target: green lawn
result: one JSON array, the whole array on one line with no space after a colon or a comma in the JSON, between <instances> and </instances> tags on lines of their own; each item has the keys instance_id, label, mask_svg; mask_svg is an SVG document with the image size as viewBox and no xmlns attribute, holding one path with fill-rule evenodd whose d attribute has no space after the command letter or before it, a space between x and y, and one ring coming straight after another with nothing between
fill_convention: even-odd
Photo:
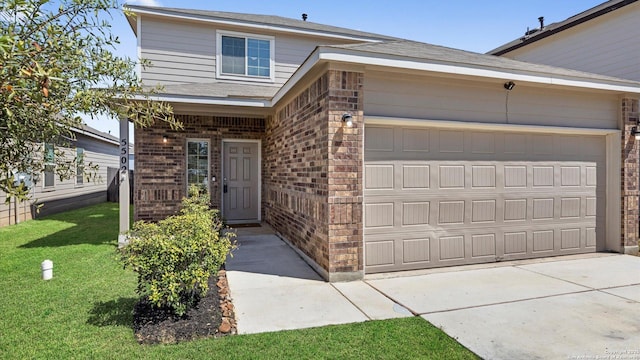
<instances>
[{"instance_id":1,"label":"green lawn","mask_svg":"<svg viewBox=\"0 0 640 360\"><path fill-rule=\"evenodd\" d=\"M115 250L117 242L118 216L117 204L106 203L19 224L0 229L0 359L88 359L157 359L170 358L193 359L211 359L314 358L338 359L351 358L361 359L406 358L462 359L477 358L472 353L421 318L414 318L369 322L310 329L202 340L174 345L152 346L139 346L133 336L131 311L136 299L134 273L124 270L116 260ZM40 262L48 258L54 262L54 278L49 281L41 280Z\"/></svg>"}]
</instances>

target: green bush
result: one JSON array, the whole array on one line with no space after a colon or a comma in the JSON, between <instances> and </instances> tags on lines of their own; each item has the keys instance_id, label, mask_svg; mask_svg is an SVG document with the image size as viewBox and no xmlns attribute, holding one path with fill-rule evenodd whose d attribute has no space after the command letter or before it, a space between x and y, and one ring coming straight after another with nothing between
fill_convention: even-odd
<instances>
[{"instance_id":1,"label":"green bush","mask_svg":"<svg viewBox=\"0 0 640 360\"><path fill-rule=\"evenodd\" d=\"M235 234L228 232L224 233L222 221L217 210L209 209L209 195L199 193L198 188L192 187L190 191L190 197L183 199L180 214L169 217L156 223L136 222L129 234L129 244L120 249L120 258L125 267L129 267L138 274L138 283L137 292L158 307L171 309L180 317L208 291L208 278L217 272L229 253L236 245L231 241Z\"/></svg>"}]
</instances>

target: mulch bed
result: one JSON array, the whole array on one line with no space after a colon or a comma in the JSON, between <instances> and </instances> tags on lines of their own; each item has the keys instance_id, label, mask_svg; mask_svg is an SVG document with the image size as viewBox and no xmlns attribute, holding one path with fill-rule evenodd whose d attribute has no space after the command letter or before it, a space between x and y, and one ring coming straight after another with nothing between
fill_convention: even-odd
<instances>
[{"instance_id":1,"label":"mulch bed","mask_svg":"<svg viewBox=\"0 0 640 360\"><path fill-rule=\"evenodd\" d=\"M201 299L195 307L191 309L182 317L175 316L166 309L156 308L144 298L134 306L134 330L137 341L142 344L172 343L210 337L219 337L238 333L226 276L225 269L219 271L218 276L212 276L209 280L209 289L205 297Z\"/></svg>"}]
</instances>

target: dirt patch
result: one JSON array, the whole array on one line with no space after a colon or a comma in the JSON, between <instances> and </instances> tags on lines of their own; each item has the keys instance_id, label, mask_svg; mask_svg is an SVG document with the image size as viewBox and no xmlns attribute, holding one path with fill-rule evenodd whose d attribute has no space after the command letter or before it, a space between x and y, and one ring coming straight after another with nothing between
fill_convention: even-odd
<instances>
[{"instance_id":1,"label":"dirt patch","mask_svg":"<svg viewBox=\"0 0 640 360\"><path fill-rule=\"evenodd\" d=\"M225 270L220 270L217 276L212 276L209 280L209 289L205 297L201 299L195 307L191 309L182 317L175 316L169 310L155 307L146 299L139 301L134 308L134 330L136 338L140 344L173 343L211 337L218 337L237 333L234 311L228 287Z\"/></svg>"}]
</instances>

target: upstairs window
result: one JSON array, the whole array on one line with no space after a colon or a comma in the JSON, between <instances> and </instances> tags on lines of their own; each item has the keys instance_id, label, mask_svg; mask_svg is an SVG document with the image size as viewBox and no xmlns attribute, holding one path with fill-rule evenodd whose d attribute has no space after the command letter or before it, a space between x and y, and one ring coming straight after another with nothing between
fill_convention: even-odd
<instances>
[{"instance_id":1,"label":"upstairs window","mask_svg":"<svg viewBox=\"0 0 640 360\"><path fill-rule=\"evenodd\" d=\"M273 81L273 58L274 38L272 37L223 32L225 33L218 33L218 57L219 61L218 68L218 77L235 79L240 78L251 78L251 80L264 81Z\"/></svg>"}]
</instances>

